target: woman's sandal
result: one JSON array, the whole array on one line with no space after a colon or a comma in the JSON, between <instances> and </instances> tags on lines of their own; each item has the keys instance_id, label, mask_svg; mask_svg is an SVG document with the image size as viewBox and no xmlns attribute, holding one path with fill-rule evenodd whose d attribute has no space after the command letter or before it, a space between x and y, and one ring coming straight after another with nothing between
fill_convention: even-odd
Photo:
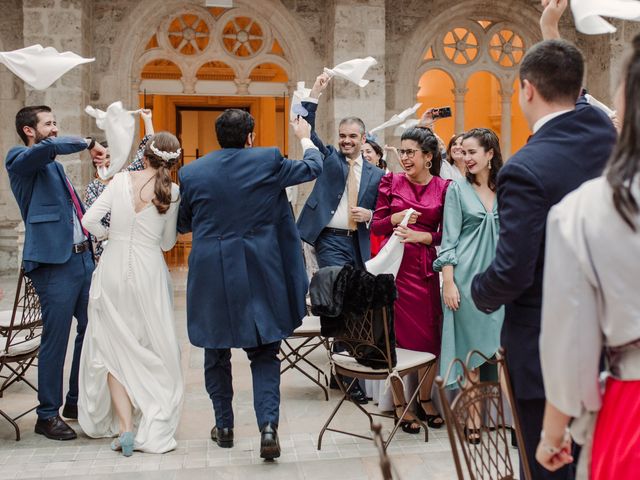
<instances>
[{"instance_id":1,"label":"woman's sandal","mask_svg":"<svg viewBox=\"0 0 640 480\"><path fill-rule=\"evenodd\" d=\"M476 445L481 443L481 431L480 429L476 429L465 427L464 432L466 439L469 444Z\"/></svg>"},{"instance_id":2,"label":"woman's sandal","mask_svg":"<svg viewBox=\"0 0 640 480\"><path fill-rule=\"evenodd\" d=\"M417 434L421 432L421 427L419 423L415 420L410 419L400 421L400 426L403 431L410 434ZM406 404L403 406L394 406L394 416L397 423L399 416L398 411L399 409L401 414L403 412L406 406ZM412 416L411 412L407 412L404 417L405 419L410 415Z\"/></svg>"},{"instance_id":3,"label":"woman's sandal","mask_svg":"<svg viewBox=\"0 0 640 480\"><path fill-rule=\"evenodd\" d=\"M418 419L425 420L428 426L434 429L441 429L445 422L441 415L437 413L433 415L427 413L423 406L425 404L433 403L432 399L425 400L419 399L418 401L421 407L418 411Z\"/></svg>"}]
</instances>

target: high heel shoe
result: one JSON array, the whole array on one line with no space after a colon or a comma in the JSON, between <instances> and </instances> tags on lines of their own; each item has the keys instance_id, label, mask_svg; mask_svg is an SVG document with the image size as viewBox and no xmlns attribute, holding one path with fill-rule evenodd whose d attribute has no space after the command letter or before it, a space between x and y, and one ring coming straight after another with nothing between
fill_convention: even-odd
<instances>
[{"instance_id":1,"label":"high heel shoe","mask_svg":"<svg viewBox=\"0 0 640 480\"><path fill-rule=\"evenodd\" d=\"M466 439L469 444L476 445L481 443L481 430L479 429L465 427L464 432Z\"/></svg>"},{"instance_id":2,"label":"high heel shoe","mask_svg":"<svg viewBox=\"0 0 640 480\"><path fill-rule=\"evenodd\" d=\"M445 424L444 420L441 415L437 413L433 415L427 413L423 405L433 403L432 399L424 400L418 398L418 403L420 404L420 408L417 412L417 417L421 420L425 420L428 426L434 429L439 429Z\"/></svg>"},{"instance_id":3,"label":"high heel shoe","mask_svg":"<svg viewBox=\"0 0 640 480\"><path fill-rule=\"evenodd\" d=\"M122 451L123 456L128 457L132 456L133 452L134 442L134 436L132 432L123 432L118 438L113 440L111 444L111 449L114 451Z\"/></svg>"},{"instance_id":4,"label":"high heel shoe","mask_svg":"<svg viewBox=\"0 0 640 480\"><path fill-rule=\"evenodd\" d=\"M413 418L413 414L408 411L400 422L400 426L403 431L410 434L416 434L420 433L421 429L419 422ZM406 403L403 405L394 405L394 417L397 423L399 420L399 415L403 412L406 407Z\"/></svg>"}]
</instances>

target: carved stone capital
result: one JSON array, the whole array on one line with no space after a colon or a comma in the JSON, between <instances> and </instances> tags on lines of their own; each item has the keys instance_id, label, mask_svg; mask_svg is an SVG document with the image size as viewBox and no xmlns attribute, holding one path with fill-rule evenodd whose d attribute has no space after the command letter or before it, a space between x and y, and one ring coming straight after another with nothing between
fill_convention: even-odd
<instances>
[{"instance_id":1,"label":"carved stone capital","mask_svg":"<svg viewBox=\"0 0 640 480\"><path fill-rule=\"evenodd\" d=\"M242 79L236 78L234 81L237 87L237 92L235 92L239 95L248 95L249 93L249 86L251 82L251 79L247 78Z\"/></svg>"},{"instance_id":2,"label":"carved stone capital","mask_svg":"<svg viewBox=\"0 0 640 480\"><path fill-rule=\"evenodd\" d=\"M468 88L460 87L456 87L458 88L453 88L451 91L458 100L460 97L464 98L464 96L468 93L469 89Z\"/></svg>"}]
</instances>

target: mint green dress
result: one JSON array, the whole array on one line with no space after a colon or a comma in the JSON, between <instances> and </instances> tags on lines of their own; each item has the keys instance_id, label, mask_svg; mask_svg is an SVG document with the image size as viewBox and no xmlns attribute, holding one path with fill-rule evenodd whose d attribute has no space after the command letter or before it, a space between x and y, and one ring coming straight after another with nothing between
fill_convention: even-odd
<instances>
[{"instance_id":1,"label":"mint green dress","mask_svg":"<svg viewBox=\"0 0 640 480\"><path fill-rule=\"evenodd\" d=\"M499 231L499 224L496 198L491 212L487 212L483 204L472 185L464 178L451 183L446 195L443 219L443 235L439 254L433 265L434 271L442 271L443 266L450 265L454 266L454 280L460 294L460 308L454 312L443 304L443 326L440 365L440 373L443 379L451 362L455 357L465 361L469 351L478 350L488 357L492 357L498 350L500 343L500 333L504 316L504 307L491 314L487 315L476 308L471 297L471 282L475 275L484 271L491 263L495 255ZM445 382L451 386L462 372L458 366ZM476 354L469 365L472 369L479 367L485 362Z\"/></svg>"}]
</instances>

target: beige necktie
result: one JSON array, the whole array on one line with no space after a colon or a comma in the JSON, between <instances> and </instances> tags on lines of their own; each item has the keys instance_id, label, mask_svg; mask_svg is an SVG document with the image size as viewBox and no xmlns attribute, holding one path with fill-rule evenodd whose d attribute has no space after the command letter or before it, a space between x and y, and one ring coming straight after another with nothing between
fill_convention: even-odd
<instances>
[{"instance_id":1,"label":"beige necktie","mask_svg":"<svg viewBox=\"0 0 640 480\"><path fill-rule=\"evenodd\" d=\"M358 196L358 186L355 171L355 165L356 161L353 159L348 159L349 165L349 170L347 182L348 197L349 219L349 230L357 230L357 224L353 218L352 214L351 209L357 206Z\"/></svg>"}]
</instances>

